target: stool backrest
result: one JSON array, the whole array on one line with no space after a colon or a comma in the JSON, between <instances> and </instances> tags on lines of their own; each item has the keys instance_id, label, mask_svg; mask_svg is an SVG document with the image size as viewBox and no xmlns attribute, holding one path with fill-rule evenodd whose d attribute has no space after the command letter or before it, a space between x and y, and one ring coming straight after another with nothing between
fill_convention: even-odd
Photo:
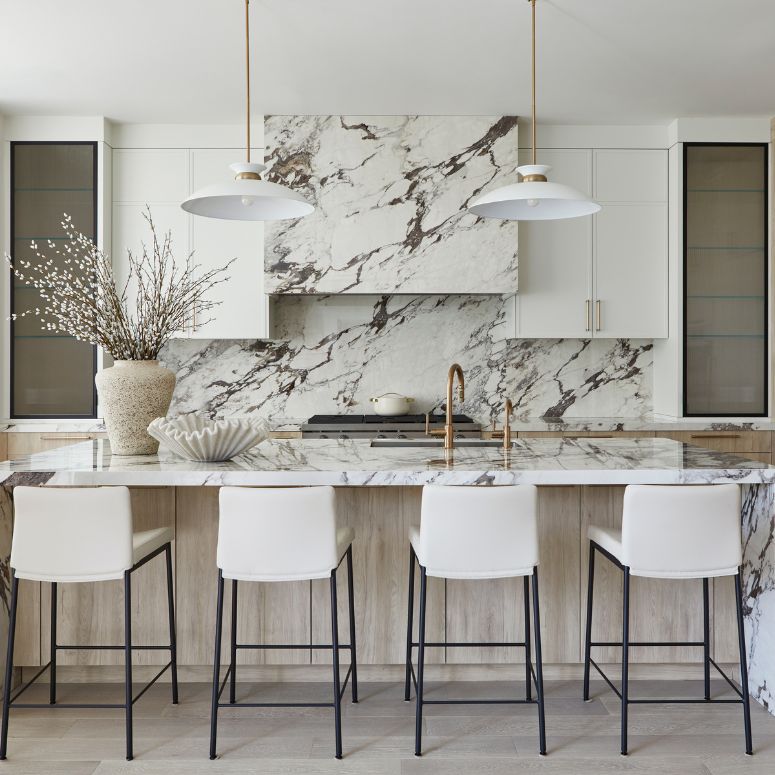
<instances>
[{"instance_id":1,"label":"stool backrest","mask_svg":"<svg viewBox=\"0 0 775 775\"><path fill-rule=\"evenodd\" d=\"M493 578L528 575L538 563L537 508L537 488L532 485L502 486L448 486L428 485L423 488L419 554L424 562L428 575L449 578Z\"/></svg>"},{"instance_id":2,"label":"stool backrest","mask_svg":"<svg viewBox=\"0 0 775 775\"><path fill-rule=\"evenodd\" d=\"M118 579L133 565L132 516L129 489L122 486L77 488L35 487L14 487L14 524L10 564L19 578L48 581L78 582Z\"/></svg>"},{"instance_id":3,"label":"stool backrest","mask_svg":"<svg viewBox=\"0 0 775 775\"><path fill-rule=\"evenodd\" d=\"M337 563L335 492L332 486L316 487L274 488L222 487L220 491L220 509L217 554L217 563L225 578L260 581L282 581L298 579L327 578Z\"/></svg>"},{"instance_id":4,"label":"stool backrest","mask_svg":"<svg viewBox=\"0 0 775 775\"><path fill-rule=\"evenodd\" d=\"M697 578L736 574L742 561L741 524L741 488L735 484L718 485L632 485L625 488L622 529L622 559L633 575L670 578Z\"/></svg>"}]
</instances>

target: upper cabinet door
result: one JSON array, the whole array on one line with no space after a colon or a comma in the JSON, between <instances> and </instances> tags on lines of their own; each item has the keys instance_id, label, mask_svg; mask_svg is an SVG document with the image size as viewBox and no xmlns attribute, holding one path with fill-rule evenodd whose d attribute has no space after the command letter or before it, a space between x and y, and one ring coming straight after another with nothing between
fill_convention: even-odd
<instances>
[{"instance_id":1,"label":"upper cabinet door","mask_svg":"<svg viewBox=\"0 0 775 775\"><path fill-rule=\"evenodd\" d=\"M204 271L221 267L235 259L228 271L228 279L214 287L207 298L219 304L208 315L209 321L196 320L192 336L198 338L266 338L266 306L263 288L263 223L250 221L231 221L202 217L191 217L193 261ZM217 149L193 149L191 153L192 192L211 184L227 181L233 174L228 165L243 157L240 151ZM262 158L262 151L256 150L253 156L258 159Z\"/></svg>"},{"instance_id":2,"label":"upper cabinet door","mask_svg":"<svg viewBox=\"0 0 775 775\"><path fill-rule=\"evenodd\" d=\"M668 335L667 287L668 283L668 212L667 208L668 174L667 150L595 150L594 155L595 198L603 207L595 217L594 237L594 336L599 337L622 338L662 338Z\"/></svg>"},{"instance_id":3,"label":"upper cabinet door","mask_svg":"<svg viewBox=\"0 0 775 775\"><path fill-rule=\"evenodd\" d=\"M517 297L518 335L523 338L563 337L574 338L587 338L591 337L592 301L592 247L593 217L580 217L575 219L542 221L524 221L519 224L520 258L519 271L519 292ZM539 161L552 167L548 179L574 187L589 196L592 192L592 152L588 150L540 150ZM529 163L527 153L520 163Z\"/></svg>"},{"instance_id":4,"label":"upper cabinet door","mask_svg":"<svg viewBox=\"0 0 775 775\"><path fill-rule=\"evenodd\" d=\"M477 217L466 208L478 194L517 181L518 146L516 116L266 116L265 125L267 180L286 184L309 199L317 207L312 214L297 220L270 222L265 225L265 289L278 294L490 293L505 294L517 291L517 223Z\"/></svg>"},{"instance_id":5,"label":"upper cabinet door","mask_svg":"<svg viewBox=\"0 0 775 775\"><path fill-rule=\"evenodd\" d=\"M261 223L222 220L191 216L181 209L180 204L190 192L211 184L229 180L233 173L227 165L243 157L244 151L229 149L116 149L113 154L113 209L112 239L113 261L120 279L126 275L126 250L140 251L142 243L150 246L150 232L142 214L147 203L151 210L159 237L171 229L173 251L178 264L183 264L193 251L193 261L204 271L224 266L232 259L236 259L228 270L227 279L212 289L208 298L219 303L201 321L191 316L187 330L178 335L202 338L261 338L267 335L266 305L263 290L263 233ZM256 148L254 158L261 159L264 153Z\"/></svg>"}]
</instances>

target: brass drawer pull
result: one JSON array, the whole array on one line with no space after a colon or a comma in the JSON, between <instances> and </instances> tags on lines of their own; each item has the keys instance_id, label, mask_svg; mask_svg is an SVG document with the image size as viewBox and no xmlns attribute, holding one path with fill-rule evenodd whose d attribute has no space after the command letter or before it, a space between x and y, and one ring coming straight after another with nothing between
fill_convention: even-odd
<instances>
[{"instance_id":1,"label":"brass drawer pull","mask_svg":"<svg viewBox=\"0 0 775 775\"><path fill-rule=\"evenodd\" d=\"M76 434L41 434L39 438L43 441L54 440L52 441L83 440L89 440L92 436L87 433Z\"/></svg>"},{"instance_id":2,"label":"brass drawer pull","mask_svg":"<svg viewBox=\"0 0 775 775\"><path fill-rule=\"evenodd\" d=\"M585 302L585 331L589 332L591 329L591 319L590 315L591 311L591 303L588 298Z\"/></svg>"},{"instance_id":3,"label":"brass drawer pull","mask_svg":"<svg viewBox=\"0 0 775 775\"><path fill-rule=\"evenodd\" d=\"M691 434L689 438L696 439L737 439L741 438L741 434Z\"/></svg>"},{"instance_id":4,"label":"brass drawer pull","mask_svg":"<svg viewBox=\"0 0 775 775\"><path fill-rule=\"evenodd\" d=\"M596 307L596 331L600 331L602 326L601 319L601 301L597 299L595 303Z\"/></svg>"}]
</instances>

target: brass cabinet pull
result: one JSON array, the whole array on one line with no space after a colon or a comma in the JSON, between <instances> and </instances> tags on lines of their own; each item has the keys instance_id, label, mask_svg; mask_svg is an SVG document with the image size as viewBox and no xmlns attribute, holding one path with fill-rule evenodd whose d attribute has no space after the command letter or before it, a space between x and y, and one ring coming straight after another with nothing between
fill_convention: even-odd
<instances>
[{"instance_id":1,"label":"brass cabinet pull","mask_svg":"<svg viewBox=\"0 0 775 775\"><path fill-rule=\"evenodd\" d=\"M87 440L91 438L91 435L87 433L77 433L63 434L41 434L39 438L44 441L49 440Z\"/></svg>"},{"instance_id":2,"label":"brass cabinet pull","mask_svg":"<svg viewBox=\"0 0 775 775\"><path fill-rule=\"evenodd\" d=\"M585 329L588 333L591 329L590 304L590 300L588 298L585 302Z\"/></svg>"},{"instance_id":3,"label":"brass cabinet pull","mask_svg":"<svg viewBox=\"0 0 775 775\"><path fill-rule=\"evenodd\" d=\"M738 439L741 437L740 434L701 434L691 434L689 438L696 439Z\"/></svg>"},{"instance_id":4,"label":"brass cabinet pull","mask_svg":"<svg viewBox=\"0 0 775 775\"><path fill-rule=\"evenodd\" d=\"M599 331L601 330L601 301L597 299L595 303L596 313L596 330Z\"/></svg>"}]
</instances>

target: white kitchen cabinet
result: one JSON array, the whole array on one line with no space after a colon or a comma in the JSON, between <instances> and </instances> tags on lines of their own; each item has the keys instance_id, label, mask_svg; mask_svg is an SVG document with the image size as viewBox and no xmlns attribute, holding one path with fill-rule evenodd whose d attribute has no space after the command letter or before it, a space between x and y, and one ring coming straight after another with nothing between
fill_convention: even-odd
<instances>
[{"instance_id":1,"label":"white kitchen cabinet","mask_svg":"<svg viewBox=\"0 0 775 775\"><path fill-rule=\"evenodd\" d=\"M267 306L263 290L263 223L250 221L229 221L200 217L191 217L191 245L194 252L193 260L205 270L224 266L230 259L235 259L229 270L229 279L214 288L209 298L221 302L210 314L211 321L197 327L192 336L199 338L261 338L267 336L266 312ZM233 174L228 165L242 158L243 153L228 149L193 149L191 153L191 169L192 191L213 184L226 181ZM256 151L256 158L262 158L261 151Z\"/></svg>"},{"instance_id":2,"label":"white kitchen cabinet","mask_svg":"<svg viewBox=\"0 0 775 775\"><path fill-rule=\"evenodd\" d=\"M142 214L146 205L150 206L159 237L168 230L172 231L174 256L181 263L193 253L193 261L205 270L222 266L235 257L226 279L211 291L211 299L222 302L210 313L210 323L192 319L188 330L180 335L201 338L261 338L267 336L267 306L263 288L263 233L261 223L221 220L190 216L179 205L191 192L210 184L227 180L232 173L227 165L242 158L244 151L232 149L179 149L115 149L113 157L112 257L119 279L126 276L126 249L139 250L143 242L150 244L150 233ZM261 158L261 151L256 149L256 158Z\"/></svg>"},{"instance_id":3,"label":"white kitchen cabinet","mask_svg":"<svg viewBox=\"0 0 775 775\"><path fill-rule=\"evenodd\" d=\"M588 217L574 219L539 221L524 221L519 223L519 291L517 295L517 328L519 336L525 338L585 338L591 335L589 328L589 306L592 294L592 241L593 219ZM592 196L592 153L588 150L545 150L540 153L540 162L551 166L550 180L562 182ZM528 158L521 158L519 163L528 163Z\"/></svg>"},{"instance_id":4,"label":"white kitchen cabinet","mask_svg":"<svg viewBox=\"0 0 775 775\"><path fill-rule=\"evenodd\" d=\"M662 150L622 149L540 151L540 161L552 166L549 179L569 185L595 198L603 207L597 215L567 220L520 222L520 264L519 293L516 300L517 335L524 338L566 337L581 338L662 338L668 336L667 152Z\"/></svg>"}]
</instances>

